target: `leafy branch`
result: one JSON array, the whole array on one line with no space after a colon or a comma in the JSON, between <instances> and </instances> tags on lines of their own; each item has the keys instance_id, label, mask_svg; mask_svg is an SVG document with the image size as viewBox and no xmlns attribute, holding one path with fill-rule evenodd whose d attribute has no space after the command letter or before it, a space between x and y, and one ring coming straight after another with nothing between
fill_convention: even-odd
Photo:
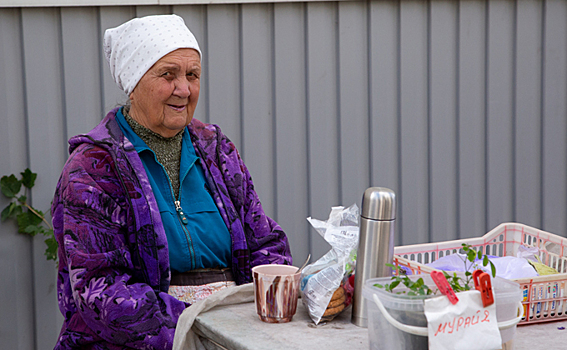
<instances>
[{"instance_id":1,"label":"leafy branch","mask_svg":"<svg viewBox=\"0 0 567 350\"><path fill-rule=\"evenodd\" d=\"M478 266L476 261L481 261L484 267L490 265L492 277L496 277L496 270L495 266L489 259L487 255L483 255L482 251L476 251L470 245L463 243L462 248L464 253L464 257L459 256L463 261L465 268L465 275L464 279L458 276L456 272L451 275L444 271L443 272L452 289L456 292L466 291L471 289L472 274L471 269ZM421 277L414 281L408 277L403 269L396 265L390 264L385 264L397 272L392 277L392 282L384 285L380 284L373 284L379 288L383 288L389 292L399 294L406 294L411 296L422 295L428 295L435 294L437 290L434 291L427 286ZM393 290L401 284L408 289L407 294L405 291L399 292Z\"/></svg>"},{"instance_id":2,"label":"leafy branch","mask_svg":"<svg viewBox=\"0 0 567 350\"><path fill-rule=\"evenodd\" d=\"M58 246L54 236L52 225L46 220L45 215L42 211L36 209L27 203L27 197L25 193L30 190L35 184L37 174L30 171L30 169L26 169L23 173L22 171L20 180L14 174L3 176L0 180L0 186L2 194L6 197L10 199L10 203L1 211L1 221L12 219L16 220L18 227L18 232L22 234L27 234L33 237L40 233L46 237L45 242L47 246L45 253L47 259L57 261L57 250ZM20 195L22 191L22 185L24 194Z\"/></svg>"},{"instance_id":3,"label":"leafy branch","mask_svg":"<svg viewBox=\"0 0 567 350\"><path fill-rule=\"evenodd\" d=\"M404 291L396 293L399 294L405 294L410 296L423 295L429 295L434 294L434 291L429 288L424 282L423 278L419 278L415 281L411 280L399 266L391 264L385 264L398 272L392 276L392 283L383 285L379 284L375 284L373 285L379 288L383 288L387 291L393 293L395 288L401 284L407 287L409 290L407 293Z\"/></svg>"},{"instance_id":4,"label":"leafy branch","mask_svg":"<svg viewBox=\"0 0 567 350\"><path fill-rule=\"evenodd\" d=\"M459 256L463 260L465 267L465 278L464 283L461 287L460 281L463 280L454 273L452 277L444 271L445 276L454 290L456 292L463 291L471 289L470 283L472 280L472 274L471 269L476 270L477 265L478 267L477 261L482 261L482 265L485 267L490 265L492 278L496 276L496 268L494 264L490 261L487 255L483 255L482 251L480 249L477 253L470 245L463 243L462 245L462 249L464 253L464 257ZM467 265L467 260L471 264Z\"/></svg>"}]
</instances>

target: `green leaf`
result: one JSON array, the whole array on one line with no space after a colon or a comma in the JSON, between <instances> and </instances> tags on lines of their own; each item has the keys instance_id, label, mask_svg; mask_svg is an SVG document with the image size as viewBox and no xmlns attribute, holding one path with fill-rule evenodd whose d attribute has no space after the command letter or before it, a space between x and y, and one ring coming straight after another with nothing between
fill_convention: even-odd
<instances>
[{"instance_id":1,"label":"green leaf","mask_svg":"<svg viewBox=\"0 0 567 350\"><path fill-rule=\"evenodd\" d=\"M494 264L490 261L491 269L492 277L496 277L496 268Z\"/></svg>"},{"instance_id":2,"label":"green leaf","mask_svg":"<svg viewBox=\"0 0 567 350\"><path fill-rule=\"evenodd\" d=\"M416 280L415 284L413 284L417 287L420 287L424 285L424 281L423 278L418 278L420 279Z\"/></svg>"},{"instance_id":3,"label":"green leaf","mask_svg":"<svg viewBox=\"0 0 567 350\"><path fill-rule=\"evenodd\" d=\"M16 205L18 204L14 203L14 207L10 214L9 218L17 218L17 216L23 212L22 207L21 205Z\"/></svg>"},{"instance_id":4,"label":"green leaf","mask_svg":"<svg viewBox=\"0 0 567 350\"><path fill-rule=\"evenodd\" d=\"M42 231L42 228L38 226L34 225L30 225L24 228L24 232L33 236L34 236Z\"/></svg>"},{"instance_id":5,"label":"green leaf","mask_svg":"<svg viewBox=\"0 0 567 350\"><path fill-rule=\"evenodd\" d=\"M482 259L483 254L482 253L482 252L479 248L478 254L477 252L477 257L479 260Z\"/></svg>"},{"instance_id":6,"label":"green leaf","mask_svg":"<svg viewBox=\"0 0 567 350\"><path fill-rule=\"evenodd\" d=\"M21 188L21 181L16 178L13 174L9 176L3 176L0 180L0 187L2 192L6 197L10 198L14 198L19 192Z\"/></svg>"},{"instance_id":7,"label":"green leaf","mask_svg":"<svg viewBox=\"0 0 567 350\"><path fill-rule=\"evenodd\" d=\"M470 262L474 262L476 258L476 252L473 250L469 250L467 253L467 257Z\"/></svg>"},{"instance_id":8,"label":"green leaf","mask_svg":"<svg viewBox=\"0 0 567 350\"><path fill-rule=\"evenodd\" d=\"M488 256L485 255L483 259L483 266L487 266L490 261L489 260Z\"/></svg>"},{"instance_id":9,"label":"green leaf","mask_svg":"<svg viewBox=\"0 0 567 350\"><path fill-rule=\"evenodd\" d=\"M43 220L34 214L28 211L21 213L17 215L16 219L18 224L19 229L18 232L21 233L27 233L25 229L29 227L27 226L38 226L42 221Z\"/></svg>"},{"instance_id":10,"label":"green leaf","mask_svg":"<svg viewBox=\"0 0 567 350\"><path fill-rule=\"evenodd\" d=\"M375 285L374 283L374 286L379 288L383 288L385 287L381 284L376 283Z\"/></svg>"},{"instance_id":11,"label":"green leaf","mask_svg":"<svg viewBox=\"0 0 567 350\"><path fill-rule=\"evenodd\" d=\"M53 230L48 230L48 231L47 235L51 235L45 241L45 242L47 246L45 253L46 256L48 260L52 260L57 261L57 255L58 245L56 240L53 234Z\"/></svg>"},{"instance_id":12,"label":"green leaf","mask_svg":"<svg viewBox=\"0 0 567 350\"><path fill-rule=\"evenodd\" d=\"M32 172L31 171L28 167L24 172L21 173L22 177L22 182L25 187L30 189L34 186L36 178L37 178L37 174Z\"/></svg>"},{"instance_id":13,"label":"green leaf","mask_svg":"<svg viewBox=\"0 0 567 350\"><path fill-rule=\"evenodd\" d=\"M7 206L5 207L1 214L1 221L4 221L9 218L12 217L17 206L17 204L13 202L12 202Z\"/></svg>"},{"instance_id":14,"label":"green leaf","mask_svg":"<svg viewBox=\"0 0 567 350\"><path fill-rule=\"evenodd\" d=\"M3 209L0 215L0 219L2 222L9 218L13 208L13 203L11 203Z\"/></svg>"},{"instance_id":15,"label":"green leaf","mask_svg":"<svg viewBox=\"0 0 567 350\"><path fill-rule=\"evenodd\" d=\"M400 281L395 281L390 284L390 289L392 290L397 287L400 283Z\"/></svg>"}]
</instances>

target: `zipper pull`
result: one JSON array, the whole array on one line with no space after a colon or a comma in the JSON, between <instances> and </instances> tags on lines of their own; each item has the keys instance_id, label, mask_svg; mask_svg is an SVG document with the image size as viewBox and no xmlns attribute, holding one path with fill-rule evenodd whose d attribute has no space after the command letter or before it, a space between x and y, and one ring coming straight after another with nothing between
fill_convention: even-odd
<instances>
[{"instance_id":1,"label":"zipper pull","mask_svg":"<svg viewBox=\"0 0 567 350\"><path fill-rule=\"evenodd\" d=\"M187 225L188 224L188 220L184 213L182 209L179 201L175 201L175 204L176 210L183 224Z\"/></svg>"}]
</instances>

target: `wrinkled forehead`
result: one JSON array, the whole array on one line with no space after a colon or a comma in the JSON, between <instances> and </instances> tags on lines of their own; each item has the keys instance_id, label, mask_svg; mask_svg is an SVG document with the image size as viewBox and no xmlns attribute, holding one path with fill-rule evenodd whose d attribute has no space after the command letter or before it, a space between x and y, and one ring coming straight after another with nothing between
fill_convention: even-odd
<instances>
[{"instance_id":1,"label":"wrinkled forehead","mask_svg":"<svg viewBox=\"0 0 567 350\"><path fill-rule=\"evenodd\" d=\"M154 64L152 68L159 66L183 66L187 68L201 68L201 63L200 56L199 52L193 49L183 48L173 51L162 57Z\"/></svg>"}]
</instances>

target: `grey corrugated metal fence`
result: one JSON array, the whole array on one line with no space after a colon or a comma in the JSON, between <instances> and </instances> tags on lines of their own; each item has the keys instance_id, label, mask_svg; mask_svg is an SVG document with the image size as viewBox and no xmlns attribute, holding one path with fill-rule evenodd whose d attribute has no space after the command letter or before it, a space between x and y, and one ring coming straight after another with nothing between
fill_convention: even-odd
<instances>
[{"instance_id":1,"label":"grey corrugated metal fence","mask_svg":"<svg viewBox=\"0 0 567 350\"><path fill-rule=\"evenodd\" d=\"M0 175L16 173L28 167L39 174L32 204L47 212L66 153L66 139L93 127L110 108L127 100L112 83L101 48L102 31L136 16L161 13L181 14L198 39L204 52L204 76L196 118L218 124L237 144L251 172L265 208L288 232L296 261L302 261L310 251L317 258L329 248L309 227L305 217L326 218L332 206L359 203L363 192L369 186L385 186L397 191L399 203L396 244L409 244L481 235L502 222L517 221L562 235L567 228L567 3L563 0L414 1L402 0L258 4L106 7L0 8ZM45 262L43 242L17 235L13 224L0 224L0 349L51 349L62 321L56 306L55 267Z\"/></svg>"}]
</instances>

